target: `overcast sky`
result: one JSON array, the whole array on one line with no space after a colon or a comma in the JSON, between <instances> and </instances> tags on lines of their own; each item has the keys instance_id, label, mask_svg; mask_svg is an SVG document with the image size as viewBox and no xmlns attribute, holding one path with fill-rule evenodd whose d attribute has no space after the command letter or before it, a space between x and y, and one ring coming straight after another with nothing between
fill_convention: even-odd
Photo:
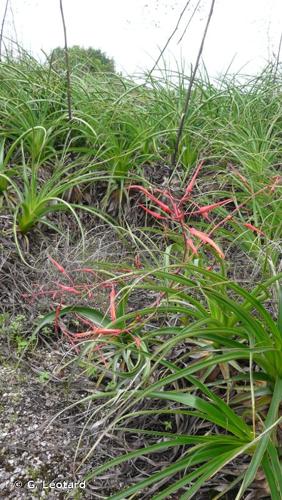
<instances>
[{"instance_id":1,"label":"overcast sky","mask_svg":"<svg viewBox=\"0 0 282 500\"><path fill-rule=\"evenodd\" d=\"M64 0L64 7L70 46L75 44L87 47L99 48L115 60L117 69L129 74L150 69L176 24L180 13L188 1L186 0ZM204 52L204 60L209 71L213 75L225 71L231 61L235 57L232 67L234 71L248 63L245 72L254 72L260 69L278 48L282 24L282 0L216 0L214 13ZM6 35L15 37L15 30L20 43L34 54L39 54L41 49L48 52L54 47L63 45L63 34L58 0L9 0L13 11L9 10L5 31ZM190 0L189 6L175 35L166 52L166 61L173 70L177 61L184 60L187 71L190 63L194 63L210 4L210 0L200 0L198 9L183 38L182 43L178 43L199 0ZM6 0L0 0L1 20Z\"/></svg>"}]
</instances>

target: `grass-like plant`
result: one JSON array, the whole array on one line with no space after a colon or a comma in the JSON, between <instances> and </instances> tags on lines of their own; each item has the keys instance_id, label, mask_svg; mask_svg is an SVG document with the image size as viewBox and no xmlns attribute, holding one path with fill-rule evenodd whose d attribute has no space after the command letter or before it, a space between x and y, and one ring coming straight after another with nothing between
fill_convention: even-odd
<instances>
[{"instance_id":1,"label":"grass-like plant","mask_svg":"<svg viewBox=\"0 0 282 500\"><path fill-rule=\"evenodd\" d=\"M88 480L112 467L148 454L158 453L176 446L184 447L183 453L175 462L113 496L116 500L128 497L153 485L161 484L152 498L163 499L176 492L181 493L180 499L191 498L214 475L240 456L249 462L246 472L232 485L238 490L236 498L240 499L254 479L259 467L263 469L272 497L278 499L282 492L280 459L277 432L281 419L278 412L281 401L282 377L281 366L282 344L281 317L282 305L280 301L278 324L261 303L270 282L260 285L250 293L221 276L187 264L188 276L194 275L194 279L158 271L153 273L163 283L174 283L170 286L160 286L168 311L172 312L172 304L179 324L172 327L161 327L149 331L143 338L146 343L157 342L157 352L149 358L153 364L152 376L158 378L157 373L163 367L169 375L163 375L154 383L133 391L130 398L126 391L127 404L123 415L114 420L115 425L124 432L143 434L156 439L156 443L113 459L88 475ZM191 435L124 427L120 422L136 420L142 416L162 416L173 419L180 414L184 420L192 416L203 423L203 431ZM166 408L140 411L129 410L139 400L166 400L169 404ZM187 351L174 362L169 361L171 352L183 343L187 343ZM196 299L191 292L186 296L187 304L185 308L185 288L199 290L204 300ZM209 377L217 366L223 375L211 383ZM196 361L188 361L193 353L197 354ZM215 424L218 430L215 434L212 429ZM180 382L179 389L174 388Z\"/></svg>"},{"instance_id":2,"label":"grass-like plant","mask_svg":"<svg viewBox=\"0 0 282 500\"><path fill-rule=\"evenodd\" d=\"M112 423L125 432L139 433L138 428L124 427L123 422L135 420L144 415L159 416L163 414L173 422L176 415L197 418L209 431L185 435L142 428L139 432L158 442L109 461L87 476L88 480L110 468L145 455L157 453L178 446L184 447L184 451L176 462L112 497L116 499L126 498L151 486L159 491L152 498L166 498L172 493L181 492L183 499L192 497L214 475L240 456L249 462L247 470L234 485L238 500L254 480L259 467L262 467L273 498L278 499L281 494L280 468L277 430L281 421L278 412L281 401L282 375L281 367L282 341L281 319L282 315L281 296L276 321L262 304L270 295L271 287L282 275L275 276L249 292L218 273L212 272L193 264L186 263L153 270L133 267L129 275L123 274L122 280L127 281L118 300L112 278L103 284L110 289L109 317L90 307L73 306L59 307L40 321L35 334L46 325L58 322L69 313L83 317L86 327L83 332L70 334L64 325L62 331L80 343L86 341L85 353L92 350L97 341L113 351L100 371L118 384L119 398L122 398L122 380L136 381L137 386L134 391L124 388L125 408ZM142 289L154 291L158 296L151 306L128 312L125 308L129 293ZM141 400L156 400L170 401L169 407L134 412L134 405ZM58 285L57 292L82 293L71 280L69 286ZM183 344L187 344L187 352L171 362L171 353ZM56 267L68 279L72 279L65 270L55 262ZM92 397L111 397L113 393L100 392ZM221 374L214 382L212 375L217 368ZM164 325L148 328L154 318L155 325L166 321ZM215 434L212 429L215 424L218 430ZM157 381L150 384L152 377Z\"/></svg>"}]
</instances>

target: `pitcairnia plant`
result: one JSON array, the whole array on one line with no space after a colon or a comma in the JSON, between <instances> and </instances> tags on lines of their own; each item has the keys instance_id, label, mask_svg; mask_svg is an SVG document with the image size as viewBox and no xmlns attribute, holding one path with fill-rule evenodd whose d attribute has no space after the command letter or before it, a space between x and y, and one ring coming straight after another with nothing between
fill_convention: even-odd
<instances>
[{"instance_id":1,"label":"pitcairnia plant","mask_svg":"<svg viewBox=\"0 0 282 500\"><path fill-rule=\"evenodd\" d=\"M229 203L232 199L223 200L214 204L199 207L191 212L188 212L185 208L185 204L189 202L195 205L198 205L191 200L192 191L203 162L201 162L196 169L186 189L184 194L180 199L176 199L168 189L154 189L154 193L160 195L167 200L166 203L142 186L133 185L128 189L140 191L160 209L161 213L160 213L155 210L150 209L142 204L139 205L149 214L160 221L173 222L180 226L182 235L184 242L184 259L186 261L189 249L195 256L199 253L193 241L192 237L196 237L203 243L207 243L212 246L221 258L224 258L224 254L217 244L209 237L209 235L195 228L190 226L186 222L187 215L200 215L203 217L208 219L209 212L218 207Z\"/></svg>"},{"instance_id":2,"label":"pitcairnia plant","mask_svg":"<svg viewBox=\"0 0 282 500\"><path fill-rule=\"evenodd\" d=\"M126 410L111 423L124 433L145 435L149 445L113 459L87 475L88 480L129 460L133 461L144 455L155 457L178 446L183 450L174 461L145 479L134 482L127 488L111 497L116 500L130 498L139 492L153 492L150 497L156 500L166 499L177 492L182 500L192 498L210 478L240 457L249 465L240 469L238 462L238 478L225 489L237 488L236 500L240 499L254 480L259 468L263 469L272 498L278 500L282 493L281 467L279 451L278 432L282 419L279 415L279 407L282 401L282 323L282 302L280 298L278 320L274 320L262 303L267 298L269 286L282 275L271 279L249 292L221 276L192 265L185 264L182 275L161 271L151 272L157 287L162 288L163 300L171 314L173 308L179 324L154 328L144 334L143 340L146 344L157 343L157 350L151 357L152 368L151 375L156 381L126 394ZM163 415L174 423L176 418L191 419L197 422L197 431L186 433L155 431L150 428L138 428L138 420ZM157 399L167 401L167 406L134 411L137 402ZM173 362L171 354L180 347L184 353ZM174 286L165 288L165 284L174 281ZM198 291L198 299L191 291ZM187 343L187 349L183 351L183 343ZM217 370L216 380L212 374Z\"/></svg>"},{"instance_id":3,"label":"pitcairnia plant","mask_svg":"<svg viewBox=\"0 0 282 500\"><path fill-rule=\"evenodd\" d=\"M197 167L181 198L176 197L169 188L156 188L148 189L140 185L130 185L129 190L138 191L144 195L148 201L154 204L153 209L141 203L139 206L147 213L166 227L170 225L172 228L171 238L175 239L176 227L180 228L180 232L183 242L183 262L187 261L191 255L198 256L199 249L200 245L207 244L210 245L220 258L224 260L224 253L212 237L214 232L228 223L231 223L236 228L236 232L242 232L247 231L256 235L264 235L263 231L259 228L247 221L241 220L236 217L242 208L245 208L248 203L252 203L255 207L256 196L267 192L272 195L280 180L280 176L275 176L265 185L257 191L253 191L242 201L238 203L235 199L229 198L202 206L199 205L193 198L193 190L198 175L203 166L203 160ZM224 207L231 203L236 206L225 213L223 218L218 223L210 218L210 213L215 210ZM189 220L195 216L204 220L206 226L208 222L208 231L203 231L194 226ZM200 244L195 243L194 239L199 240Z\"/></svg>"},{"instance_id":4,"label":"pitcairnia plant","mask_svg":"<svg viewBox=\"0 0 282 500\"><path fill-rule=\"evenodd\" d=\"M51 288L42 286L34 290L34 294L26 297L32 300L41 296L50 297L54 305L54 311L48 314L41 319L34 333L33 338L37 336L41 329L48 325L54 325L55 333L61 332L72 346L77 355L83 358L87 358L89 364L97 363L97 370L101 370L106 377L110 375L112 387L123 385L123 381L139 375L147 379L150 367L150 361L146 345L138 335L139 329L135 328L139 321L135 314L131 314L131 321L127 321L126 309L129 292L125 292L119 299L117 290L119 284L115 278L106 277L90 268L82 267L69 272L53 258L49 256L51 262L63 278L56 281ZM97 289L102 290L108 295L108 307L104 312L88 303L95 302L95 297ZM82 305L86 298L87 305ZM72 305L64 305L72 301ZM92 280L97 281L95 286Z\"/></svg>"},{"instance_id":5,"label":"pitcairnia plant","mask_svg":"<svg viewBox=\"0 0 282 500\"><path fill-rule=\"evenodd\" d=\"M282 489L278 436L280 422L279 408L282 398L282 302L280 298L277 322L263 304L271 295L269 287L282 276L278 275L248 291L219 274L192 264L185 263L148 271L135 266L128 275L116 265L116 272L123 271L122 278L124 284L121 294L117 296L115 281L105 280L99 284L109 290L109 315L101 313L94 308L76 305L64 307L61 300L62 292L79 296L95 292L91 288L75 283L72 277L61 265L50 259L69 284L57 283L57 287L49 292L60 302L55 311L40 321L35 333L48 324L55 323L75 346L85 347L85 354L102 342L107 365L102 368L118 384L119 398L127 400L123 411L111 423L124 433L146 435L149 445L115 458L88 474L87 480L129 460L135 460L144 455L154 456L180 446L182 452L174 462L113 496L116 500L130 497L138 492L153 491L151 498L164 499L177 492L182 500L192 498L208 480L231 463L239 470L238 479L226 489L235 488L239 500L255 478L259 468L263 469L272 497L277 500L281 497ZM139 418L164 416L174 425L175 419L192 419L198 423L199 429L186 433L170 432L138 427ZM130 293L142 289L154 291L158 299L150 306L127 312L126 302ZM61 320L69 314L76 315L85 330L71 333ZM122 380L133 380L137 373L142 374L133 390L123 386ZM165 400L168 406L148 408L148 401ZM112 394L101 392L94 393L93 398L109 398ZM144 410L135 410L137 402L147 401ZM92 275L98 271L83 268L80 272ZM240 460L248 463L247 468L240 469ZM172 353L179 350L183 353L175 358Z\"/></svg>"}]
</instances>

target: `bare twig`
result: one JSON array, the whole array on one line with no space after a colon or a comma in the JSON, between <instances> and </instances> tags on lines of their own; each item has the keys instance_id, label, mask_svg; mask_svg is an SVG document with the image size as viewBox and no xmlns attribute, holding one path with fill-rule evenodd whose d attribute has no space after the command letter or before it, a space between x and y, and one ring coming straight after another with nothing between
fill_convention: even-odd
<instances>
[{"instance_id":1,"label":"bare twig","mask_svg":"<svg viewBox=\"0 0 282 500\"><path fill-rule=\"evenodd\" d=\"M63 0L59 0L60 2L60 8L63 27L64 35L64 49L65 53L66 73L66 78L67 94L68 116L70 122L72 119L72 113L71 92L71 80L70 71L69 56L68 52L67 33L66 26L63 7Z\"/></svg>"},{"instance_id":2,"label":"bare twig","mask_svg":"<svg viewBox=\"0 0 282 500\"><path fill-rule=\"evenodd\" d=\"M212 0L210 9L205 28L198 53L195 65L190 80L187 92L183 111L181 116L177 134L175 146L171 162L173 167L175 166L180 142L182 135L186 117L190 101L193 86L200 60L203 50L205 41L209 26L212 16L215 3L215 0Z\"/></svg>"},{"instance_id":3,"label":"bare twig","mask_svg":"<svg viewBox=\"0 0 282 500\"><path fill-rule=\"evenodd\" d=\"M281 32L278 46L278 50L276 58L274 74L274 79L276 79L277 74L279 66L280 56L282 44L282 34Z\"/></svg>"},{"instance_id":4,"label":"bare twig","mask_svg":"<svg viewBox=\"0 0 282 500\"><path fill-rule=\"evenodd\" d=\"M13 27L14 35L13 33L13 38L15 41L17 45L19 45L18 40L17 30L16 28L14 12L12 7L12 3L10 2L10 8L11 22Z\"/></svg>"},{"instance_id":5,"label":"bare twig","mask_svg":"<svg viewBox=\"0 0 282 500\"><path fill-rule=\"evenodd\" d=\"M10 0L6 0L5 8L3 16L1 25L0 38L0 62L2 59L2 47L3 39L4 27L7 14L8 7L9 1Z\"/></svg>"},{"instance_id":6,"label":"bare twig","mask_svg":"<svg viewBox=\"0 0 282 500\"><path fill-rule=\"evenodd\" d=\"M193 18L196 13L198 8L201 1L202 0L198 0L198 1L194 9L192 14L189 19L181 36L177 43L180 44L182 41Z\"/></svg>"},{"instance_id":7,"label":"bare twig","mask_svg":"<svg viewBox=\"0 0 282 500\"><path fill-rule=\"evenodd\" d=\"M149 72L148 74L148 78L149 78L157 66L163 55L166 49L173 37L177 31L179 27L179 25L183 16L191 1L192 0L188 0L185 5L183 9L180 14L175 27L171 34L167 40L157 59L152 68Z\"/></svg>"}]
</instances>

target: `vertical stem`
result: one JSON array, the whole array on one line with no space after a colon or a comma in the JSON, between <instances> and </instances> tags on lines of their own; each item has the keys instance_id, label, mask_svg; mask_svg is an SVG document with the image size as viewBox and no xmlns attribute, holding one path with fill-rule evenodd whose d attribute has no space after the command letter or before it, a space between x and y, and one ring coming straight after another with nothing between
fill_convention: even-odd
<instances>
[{"instance_id":1,"label":"vertical stem","mask_svg":"<svg viewBox=\"0 0 282 500\"><path fill-rule=\"evenodd\" d=\"M65 53L66 73L66 78L67 96L68 116L70 122L72 119L72 114L71 93L71 79L70 72L69 55L68 51L67 34L65 19L63 7L63 0L60 0L60 8L63 27L64 35L64 49Z\"/></svg>"},{"instance_id":2,"label":"vertical stem","mask_svg":"<svg viewBox=\"0 0 282 500\"><path fill-rule=\"evenodd\" d=\"M4 27L7 14L8 4L9 4L9 0L6 0L6 3L4 12L1 25L0 38L0 62L2 59L2 45L3 39Z\"/></svg>"},{"instance_id":3,"label":"vertical stem","mask_svg":"<svg viewBox=\"0 0 282 500\"><path fill-rule=\"evenodd\" d=\"M177 153L178 155L179 146L183 131L189 105L191 97L192 89L198 68L200 60L203 50L205 41L209 26L212 17L215 1L216 0L212 0L210 9L206 25L201 42L196 61L190 80L186 96L184 107L179 124L174 151L172 157L171 163L173 168L176 163Z\"/></svg>"}]
</instances>

